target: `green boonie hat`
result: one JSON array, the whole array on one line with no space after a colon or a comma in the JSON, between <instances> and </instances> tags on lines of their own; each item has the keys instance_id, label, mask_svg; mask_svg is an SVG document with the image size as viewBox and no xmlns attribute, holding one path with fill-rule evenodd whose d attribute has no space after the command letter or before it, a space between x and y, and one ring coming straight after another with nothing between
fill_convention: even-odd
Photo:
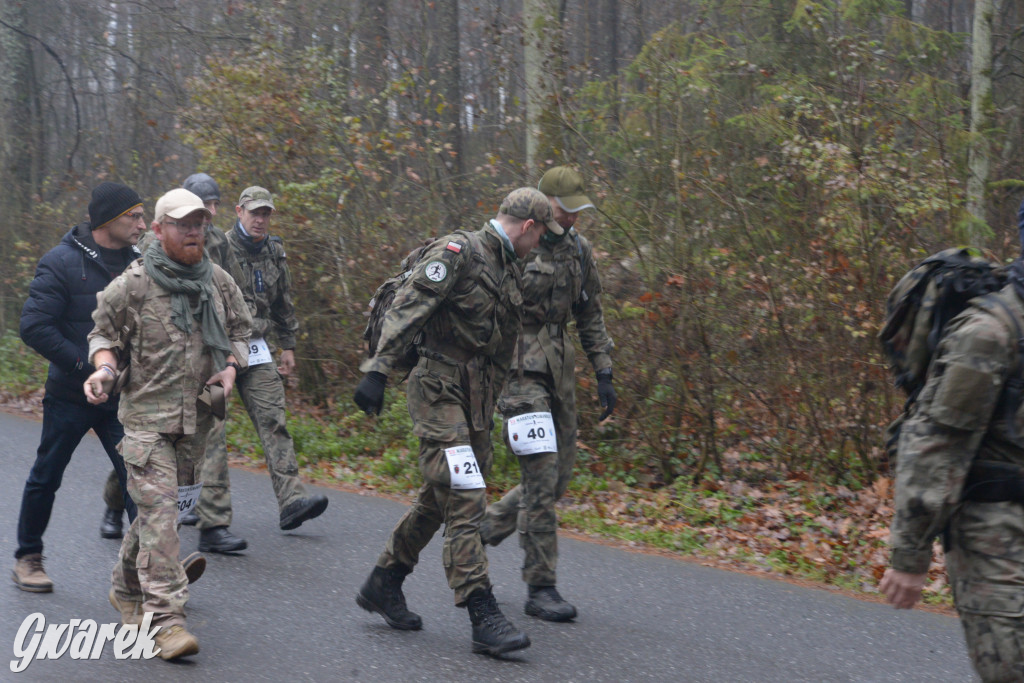
<instances>
[{"instance_id":1,"label":"green boonie hat","mask_svg":"<svg viewBox=\"0 0 1024 683\"><path fill-rule=\"evenodd\" d=\"M512 191L502 202L498 214L506 214L524 220L531 219L543 223L555 235L564 235L564 229L554 220L550 204L546 196L541 192L529 187L523 187Z\"/></svg>"},{"instance_id":2,"label":"green boonie hat","mask_svg":"<svg viewBox=\"0 0 1024 683\"><path fill-rule=\"evenodd\" d=\"M584 185L582 176L578 172L567 166L559 166L548 170L542 177L538 185L538 189L547 196L554 197L563 210L569 213L575 213L587 208L594 208L594 204L584 193Z\"/></svg>"},{"instance_id":3,"label":"green boonie hat","mask_svg":"<svg viewBox=\"0 0 1024 683\"><path fill-rule=\"evenodd\" d=\"M247 210L252 211L258 208L267 207L274 209L273 196L269 190L259 186L252 186L245 189L241 194L239 198L238 205Z\"/></svg>"}]
</instances>

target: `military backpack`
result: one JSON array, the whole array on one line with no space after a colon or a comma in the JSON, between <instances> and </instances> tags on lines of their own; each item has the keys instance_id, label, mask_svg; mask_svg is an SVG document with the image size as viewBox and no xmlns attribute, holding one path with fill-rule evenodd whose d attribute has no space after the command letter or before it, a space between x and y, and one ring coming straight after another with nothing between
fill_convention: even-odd
<instances>
[{"instance_id":1,"label":"military backpack","mask_svg":"<svg viewBox=\"0 0 1024 683\"><path fill-rule=\"evenodd\" d=\"M885 322L879 337L896 385L908 395L908 405L913 402L925 382L928 367L949 322L966 308L970 300L1001 289L1006 284L1006 273L1002 267L984 258L975 250L968 248L950 248L928 257L903 276L887 297Z\"/></svg>"},{"instance_id":2,"label":"military backpack","mask_svg":"<svg viewBox=\"0 0 1024 683\"><path fill-rule=\"evenodd\" d=\"M368 303L368 311L363 314L369 316L363 337L367 344L368 357L372 358L376 355L378 348L385 316L393 303L398 289L411 276L426 250L441 238L432 238L425 241L408 253L401 262L399 272L385 280L377 289ZM414 367L418 361L419 354L415 342L407 346L396 363L395 368L406 373ZM467 249L467 258L472 252L472 233L465 231L457 231L460 235L467 238L463 249Z\"/></svg>"}]
</instances>

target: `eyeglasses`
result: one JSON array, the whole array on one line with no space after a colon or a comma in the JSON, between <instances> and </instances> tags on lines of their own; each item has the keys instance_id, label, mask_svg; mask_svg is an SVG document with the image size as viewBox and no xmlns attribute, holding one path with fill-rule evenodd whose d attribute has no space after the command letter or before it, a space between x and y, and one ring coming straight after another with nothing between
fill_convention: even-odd
<instances>
[{"instance_id":1,"label":"eyeglasses","mask_svg":"<svg viewBox=\"0 0 1024 683\"><path fill-rule=\"evenodd\" d=\"M145 214L141 211L137 212L123 214L133 222L136 222L144 219Z\"/></svg>"},{"instance_id":2,"label":"eyeglasses","mask_svg":"<svg viewBox=\"0 0 1024 683\"><path fill-rule=\"evenodd\" d=\"M204 228L204 221L184 223L166 219L161 221L161 224L173 227L181 234L185 234L186 235L193 232L201 232Z\"/></svg>"}]
</instances>

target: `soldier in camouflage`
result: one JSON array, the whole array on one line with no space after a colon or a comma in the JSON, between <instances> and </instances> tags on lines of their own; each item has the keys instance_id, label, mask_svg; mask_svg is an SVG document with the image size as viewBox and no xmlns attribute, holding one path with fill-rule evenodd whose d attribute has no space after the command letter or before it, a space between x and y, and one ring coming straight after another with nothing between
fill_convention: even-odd
<instances>
[{"instance_id":1,"label":"soldier in camouflage","mask_svg":"<svg viewBox=\"0 0 1024 683\"><path fill-rule=\"evenodd\" d=\"M205 226L206 243L205 248L211 261L230 274L236 282L240 281L241 273L237 259L228 244L225 234L214 226L213 222L220 205L220 187L212 177L204 173L195 173L186 178L181 187L200 197L211 216ZM120 539L123 535L122 523L124 508L123 497L119 495L120 488L116 473L111 471L103 491L103 497L106 507L100 533L103 538ZM201 559L198 553L192 553L182 561L191 584L200 576L205 568L205 560ZM215 416L214 425L208 438L208 449L214 450L214 444L223 444L225 440L225 421ZM140 251L144 251L153 239L153 232L148 232L139 243ZM195 524L198 519L193 511L182 520L182 524ZM254 303L244 289L243 291L251 311ZM222 445L220 449L226 459L226 451ZM212 457L208 451L207 458Z\"/></svg>"},{"instance_id":2,"label":"soldier in camouflage","mask_svg":"<svg viewBox=\"0 0 1024 683\"><path fill-rule=\"evenodd\" d=\"M246 362L251 319L240 290L228 274L210 262L204 251L204 222L209 216L199 197L181 188L166 193L157 203L152 228L158 241L150 244L141 260L134 263L98 295L93 331L89 335L89 359L97 369L84 383L87 401L96 405L106 402L122 372L127 374L118 415L126 430L119 448L127 469L129 494L138 506L138 515L123 540L112 575L111 604L122 613L122 623L139 623L146 612L153 612L152 623L161 627L154 638L162 659L173 659L199 652L198 640L186 630L184 607L188 598L187 578L178 560L179 542L176 522L198 477L213 414L202 398L216 393L210 387L218 384L228 396L242 364Z\"/></svg>"},{"instance_id":3,"label":"soldier in camouflage","mask_svg":"<svg viewBox=\"0 0 1024 683\"><path fill-rule=\"evenodd\" d=\"M290 530L323 513L329 502L325 496L308 494L298 475L298 467L292 439L286 427L284 378L295 371L294 349L298 325L291 296L291 278L282 241L269 233L274 206L272 194L265 188L254 186L243 191L235 208L238 220L227 234L228 247L238 264L237 281L250 305L253 321L248 367L239 376L236 387L262 443L266 462L279 508L279 525L282 530ZM202 552L236 553L247 547L247 542L230 531L232 512L225 434L222 426L210 436L202 477L204 485L196 510L197 526L201 531L198 549ZM274 335L282 348L279 365L274 362L275 346L268 337Z\"/></svg>"},{"instance_id":4,"label":"soldier in camouflage","mask_svg":"<svg viewBox=\"0 0 1024 683\"><path fill-rule=\"evenodd\" d=\"M941 534L946 552L946 565L972 662L983 681L1024 681L1024 538L1024 410L1020 382L1024 358L1017 344L1024 326L1024 267L1019 260L1011 269L1011 283L997 293L974 299L971 306L951 322L930 366L926 383L900 430L896 471L895 512L891 530L891 565L879 585L887 600L897 608L911 608L920 598L932 556L932 542Z\"/></svg>"},{"instance_id":5,"label":"soldier in camouflage","mask_svg":"<svg viewBox=\"0 0 1024 683\"><path fill-rule=\"evenodd\" d=\"M506 619L497 606L489 583L487 559L478 531L486 504L485 480L491 465L493 452L490 437L495 400L505 382L519 331L522 303L519 260L526 256L547 230L562 233L543 194L530 188L520 188L507 195L494 219L477 232L458 231L441 238L426 249L408 279L398 288L392 305L386 313L376 354L360 366L365 375L355 393L355 402L370 415L380 413L388 375L401 376L400 362L409 346L414 344L420 357L408 380L407 399L414 434L420 438L419 467L425 481L409 511L399 520L373 570L356 597L361 608L380 613L393 628L415 630L421 628L421 618L407 609L401 585L418 561L420 552L444 523L443 565L457 605L467 607L472 624L473 651L494 655L530 646L529 638Z\"/></svg>"},{"instance_id":6,"label":"soldier in camouflage","mask_svg":"<svg viewBox=\"0 0 1024 683\"><path fill-rule=\"evenodd\" d=\"M528 587L525 614L556 622L572 620L577 614L575 607L563 599L556 588L557 544L555 502L564 494L571 479L576 455L577 430L575 360L574 346L566 328L573 319L583 348L596 372L602 420L612 413L616 403L610 354L613 344L605 327L600 297L601 285L590 243L572 228L580 211L594 206L584 193L582 176L567 166L552 168L543 175L538 187L548 198L556 221L565 229L563 234L548 233L527 257L524 270L523 354L514 357L512 374L498 405L505 419L504 435L510 448L518 457L522 482L488 508L480 530L484 543L496 545L516 530L525 555L521 576Z\"/></svg>"}]
</instances>

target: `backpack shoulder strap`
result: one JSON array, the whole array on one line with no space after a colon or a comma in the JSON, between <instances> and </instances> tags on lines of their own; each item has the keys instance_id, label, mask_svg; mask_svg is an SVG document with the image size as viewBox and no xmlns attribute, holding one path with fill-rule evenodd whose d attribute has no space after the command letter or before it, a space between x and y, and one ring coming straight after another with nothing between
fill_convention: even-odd
<instances>
[{"instance_id":1,"label":"backpack shoulder strap","mask_svg":"<svg viewBox=\"0 0 1024 683\"><path fill-rule=\"evenodd\" d=\"M1021 362L1024 357L1024 332L1021 321L1024 314L1016 294L1004 295L1005 289L990 293L972 300L971 304L990 313L1002 322L1015 336L1016 340L1014 358L999 401L1006 416L1008 435L1011 439L1017 439L1014 416L1024 400L1024 378L1021 371Z\"/></svg>"},{"instance_id":2,"label":"backpack shoulder strap","mask_svg":"<svg viewBox=\"0 0 1024 683\"><path fill-rule=\"evenodd\" d=\"M585 289L587 280L589 273L589 260L585 256L582 241L575 229L571 229L571 234L576 244L578 257L581 269L581 280L580 291L578 296L578 300L585 304L589 299Z\"/></svg>"},{"instance_id":3,"label":"backpack shoulder strap","mask_svg":"<svg viewBox=\"0 0 1024 683\"><path fill-rule=\"evenodd\" d=\"M1021 359L1024 355L1024 327L1022 321L1024 314L1018 301L1008 301L1001 291L996 291L972 300L972 305L988 312L1001 321L1008 329L1012 331L1017 341L1015 345L1015 353L1011 375L1019 374ZM1012 299L1017 300L1016 295L1012 295Z\"/></svg>"}]
</instances>

